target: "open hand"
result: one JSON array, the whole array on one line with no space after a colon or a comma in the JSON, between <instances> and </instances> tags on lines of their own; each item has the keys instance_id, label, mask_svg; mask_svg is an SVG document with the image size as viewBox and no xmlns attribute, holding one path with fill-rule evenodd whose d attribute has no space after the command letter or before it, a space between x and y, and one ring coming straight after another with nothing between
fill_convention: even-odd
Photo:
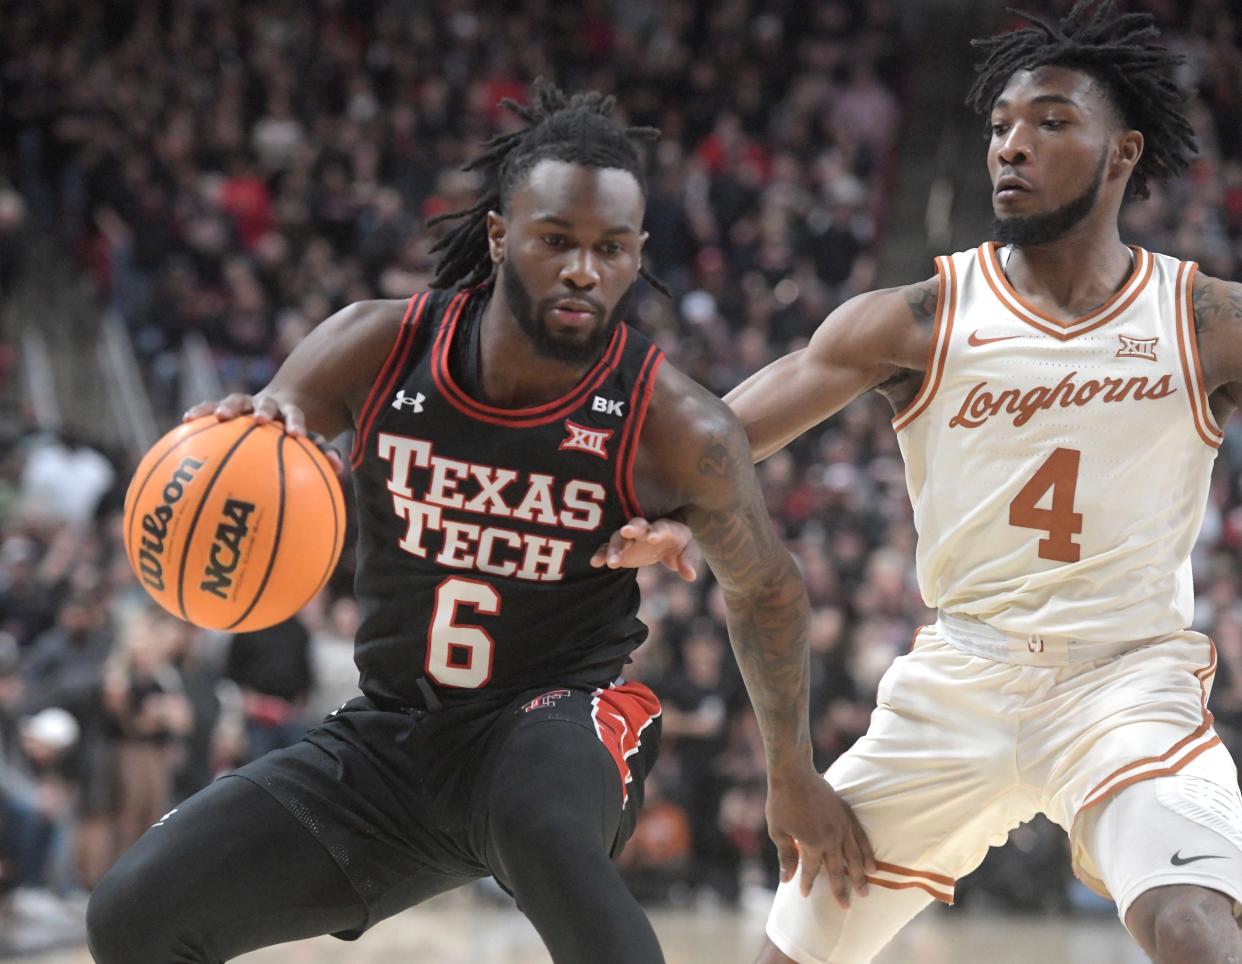
<instances>
[{"instance_id":1,"label":"open hand","mask_svg":"<svg viewBox=\"0 0 1242 964\"><path fill-rule=\"evenodd\" d=\"M212 414L222 422L248 414L259 424L280 423L289 435L307 438L323 452L338 475L343 471L344 463L340 453L328 445L323 436L307 430L305 416L301 408L295 404L278 402L274 397L261 394L256 396L240 393L233 393L218 401L207 401L199 403L187 410L183 416L183 423Z\"/></svg>"},{"instance_id":2,"label":"open hand","mask_svg":"<svg viewBox=\"0 0 1242 964\"><path fill-rule=\"evenodd\" d=\"M637 568L658 563L679 574L683 580L694 581L697 577L696 569L689 557L689 548L692 542L689 527L672 519L658 519L654 522L635 517L614 533L608 543L598 548L590 561L594 568Z\"/></svg>"},{"instance_id":3,"label":"open hand","mask_svg":"<svg viewBox=\"0 0 1242 964\"><path fill-rule=\"evenodd\" d=\"M769 775L767 814L769 834L778 848L781 882L791 881L801 865L800 887L803 896L809 896L815 878L821 868L826 871L830 890L841 908L849 907L851 889L864 897L868 893L867 873L874 873L876 868L874 852L865 832L850 808L822 777L808 768L788 776Z\"/></svg>"}]
</instances>

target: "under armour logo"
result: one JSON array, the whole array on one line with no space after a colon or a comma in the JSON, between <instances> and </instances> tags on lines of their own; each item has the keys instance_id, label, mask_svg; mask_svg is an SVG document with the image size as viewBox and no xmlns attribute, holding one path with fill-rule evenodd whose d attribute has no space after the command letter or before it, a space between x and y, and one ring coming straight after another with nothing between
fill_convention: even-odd
<instances>
[{"instance_id":1,"label":"under armour logo","mask_svg":"<svg viewBox=\"0 0 1242 964\"><path fill-rule=\"evenodd\" d=\"M599 395L594 395L592 403L592 411L608 415L623 416L625 401L609 399Z\"/></svg>"},{"instance_id":2,"label":"under armour logo","mask_svg":"<svg viewBox=\"0 0 1242 964\"><path fill-rule=\"evenodd\" d=\"M417 392L413 398L407 397L404 390L399 390L392 404L392 408L396 410L401 410L403 406L409 405L412 408L414 413L421 413L424 409L423 403L427 398L422 392Z\"/></svg>"},{"instance_id":3,"label":"under armour logo","mask_svg":"<svg viewBox=\"0 0 1242 964\"><path fill-rule=\"evenodd\" d=\"M1028 637L1028 651L1033 654L1043 653L1045 650L1045 644L1041 637L1032 635Z\"/></svg>"},{"instance_id":4,"label":"under armour logo","mask_svg":"<svg viewBox=\"0 0 1242 964\"><path fill-rule=\"evenodd\" d=\"M560 451L568 449L586 452L604 459L609 458L605 446L614 433L612 430L602 430L590 429L566 419L565 424L568 434L559 446Z\"/></svg>"},{"instance_id":5,"label":"under armour logo","mask_svg":"<svg viewBox=\"0 0 1242 964\"><path fill-rule=\"evenodd\" d=\"M1153 361L1158 361L1154 349L1159 338L1141 339L1119 334L1118 336L1122 346L1116 353L1115 357L1128 357L1141 358Z\"/></svg>"}]
</instances>

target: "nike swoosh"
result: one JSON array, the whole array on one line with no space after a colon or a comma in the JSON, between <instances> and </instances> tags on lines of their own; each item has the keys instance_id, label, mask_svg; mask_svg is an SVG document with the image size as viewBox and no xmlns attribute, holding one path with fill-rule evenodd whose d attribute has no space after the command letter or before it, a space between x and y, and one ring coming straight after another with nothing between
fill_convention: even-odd
<instances>
[{"instance_id":1,"label":"nike swoosh","mask_svg":"<svg viewBox=\"0 0 1242 964\"><path fill-rule=\"evenodd\" d=\"M970 334L968 338L968 344L974 347L978 347L1019 337L1019 335L984 338L980 338L977 330Z\"/></svg>"},{"instance_id":2,"label":"nike swoosh","mask_svg":"<svg viewBox=\"0 0 1242 964\"><path fill-rule=\"evenodd\" d=\"M1170 863L1176 866L1181 866L1205 859L1226 859L1224 855L1201 855L1184 858L1180 856L1180 850L1170 858Z\"/></svg>"}]
</instances>

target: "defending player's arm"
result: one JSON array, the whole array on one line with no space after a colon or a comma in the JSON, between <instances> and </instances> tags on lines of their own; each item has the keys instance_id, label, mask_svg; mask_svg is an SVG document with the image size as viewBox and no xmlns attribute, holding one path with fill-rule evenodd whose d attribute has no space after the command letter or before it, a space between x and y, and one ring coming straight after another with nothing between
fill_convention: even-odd
<instances>
[{"instance_id":1,"label":"defending player's arm","mask_svg":"<svg viewBox=\"0 0 1242 964\"><path fill-rule=\"evenodd\" d=\"M920 373L925 364L937 302L939 279L933 278L923 283L861 294L834 310L821 324L806 347L770 363L729 393L725 399L746 428L756 462L764 459L839 410L867 390Z\"/></svg>"},{"instance_id":2,"label":"defending player's arm","mask_svg":"<svg viewBox=\"0 0 1242 964\"><path fill-rule=\"evenodd\" d=\"M1193 292L1193 304L1195 315L1195 329L1206 392L1217 424L1222 426L1235 409L1242 406L1242 285L1196 274Z\"/></svg>"},{"instance_id":3,"label":"defending player's arm","mask_svg":"<svg viewBox=\"0 0 1242 964\"><path fill-rule=\"evenodd\" d=\"M917 394L930 349L940 286L938 277L917 284L861 294L836 309L820 325L807 346L768 364L728 394L725 399L745 428L755 461L761 461L833 414L870 388L880 388L899 406ZM634 519L596 553L592 564L613 567L638 567L659 562L690 580L694 571L685 554L690 538L689 530L675 521Z\"/></svg>"},{"instance_id":4,"label":"defending player's arm","mask_svg":"<svg viewBox=\"0 0 1242 964\"><path fill-rule=\"evenodd\" d=\"M672 496L724 591L730 639L757 716L765 748L769 785L767 812L770 833L779 848L783 879L790 879L802 853L802 890L807 893L821 865L828 869L830 888L845 906L851 885L865 894L867 871L875 868L867 837L849 809L814 770L809 723L809 652L807 642L808 604L804 585L793 559L774 533L751 462L749 445L741 425L723 404L685 376L666 368L661 373L641 446L639 478L658 478L663 497Z\"/></svg>"},{"instance_id":5,"label":"defending player's arm","mask_svg":"<svg viewBox=\"0 0 1242 964\"><path fill-rule=\"evenodd\" d=\"M205 401L194 406L183 416L188 420L213 413L222 420L253 412L257 421L281 421L292 435L313 433L331 439L350 428L356 411L360 408L394 342L406 308L405 301L368 301L351 304L321 323L291 352L268 386L253 396L236 392L219 401Z\"/></svg>"}]
</instances>

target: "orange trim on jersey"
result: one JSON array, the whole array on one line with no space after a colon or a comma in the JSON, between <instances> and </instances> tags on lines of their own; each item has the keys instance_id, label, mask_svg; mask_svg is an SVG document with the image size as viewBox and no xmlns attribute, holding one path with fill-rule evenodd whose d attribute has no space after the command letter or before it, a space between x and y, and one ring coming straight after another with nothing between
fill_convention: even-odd
<instances>
[{"instance_id":1,"label":"orange trim on jersey","mask_svg":"<svg viewBox=\"0 0 1242 964\"><path fill-rule=\"evenodd\" d=\"M896 875L924 878L931 881L945 885L951 888L955 887L955 880L949 876L907 868L897 865L881 861L876 861L876 869Z\"/></svg>"},{"instance_id":2,"label":"orange trim on jersey","mask_svg":"<svg viewBox=\"0 0 1242 964\"><path fill-rule=\"evenodd\" d=\"M1194 330L1193 285L1198 268L1196 263L1183 261L1179 265L1175 287L1177 342L1193 420L1197 432L1202 440L1211 448L1219 448L1224 438L1212 415L1204 382L1197 347L1197 338Z\"/></svg>"},{"instance_id":3,"label":"orange trim on jersey","mask_svg":"<svg viewBox=\"0 0 1242 964\"><path fill-rule=\"evenodd\" d=\"M1170 767L1138 774L1120 782L1111 788L1097 799L1083 805L1077 812L1081 813L1091 809L1132 785L1145 780L1174 775L1207 750L1222 743L1220 737L1214 735L1212 739L1194 749Z\"/></svg>"},{"instance_id":4,"label":"orange trim on jersey","mask_svg":"<svg viewBox=\"0 0 1242 964\"><path fill-rule=\"evenodd\" d=\"M1172 775L1180 770L1208 749L1220 743L1220 738L1212 731L1213 717L1207 707L1207 680L1214 674L1217 663L1215 644L1209 639L1209 664L1193 672L1201 685L1201 702L1203 721L1196 729L1173 745L1169 750L1158 756L1139 759L1119 768L1099 782L1087 795L1078 810L1080 814L1100 804L1125 788L1143 780ZM1163 763L1179 754L1183 754L1169 766L1135 774L1118 782L1118 778L1138 768Z\"/></svg>"},{"instance_id":5,"label":"orange trim on jersey","mask_svg":"<svg viewBox=\"0 0 1242 964\"><path fill-rule=\"evenodd\" d=\"M1066 322L1045 313L1024 299L1012 286L1002 270L997 253L998 242L985 242L978 248L978 258L984 279L998 300L1021 321L1064 342L1096 329L1113 320L1129 308L1145 288L1154 271L1154 257L1144 249L1136 246L1129 246L1135 255L1135 262L1132 270L1120 289L1106 302L1088 314Z\"/></svg>"},{"instance_id":6,"label":"orange trim on jersey","mask_svg":"<svg viewBox=\"0 0 1242 964\"><path fill-rule=\"evenodd\" d=\"M951 906L954 902L952 894L945 894L924 883L917 881L909 881L897 882L866 875L867 881L872 884L894 890L917 888L923 890L937 900Z\"/></svg>"},{"instance_id":7,"label":"orange trim on jersey","mask_svg":"<svg viewBox=\"0 0 1242 964\"><path fill-rule=\"evenodd\" d=\"M384 399L396 386L396 382L404 368L415 334L431 296L430 291L412 296L393 344L367 397L359 411L356 423L355 439L350 458L351 466L356 470L360 465L365 453L366 442Z\"/></svg>"},{"instance_id":8,"label":"orange trim on jersey","mask_svg":"<svg viewBox=\"0 0 1242 964\"><path fill-rule=\"evenodd\" d=\"M937 307L925 375L919 391L911 402L892 419L894 431L899 432L906 428L927 409L939 388L947 359L956 307L957 291L956 271L951 257L938 257L935 262L939 280Z\"/></svg>"}]
</instances>

